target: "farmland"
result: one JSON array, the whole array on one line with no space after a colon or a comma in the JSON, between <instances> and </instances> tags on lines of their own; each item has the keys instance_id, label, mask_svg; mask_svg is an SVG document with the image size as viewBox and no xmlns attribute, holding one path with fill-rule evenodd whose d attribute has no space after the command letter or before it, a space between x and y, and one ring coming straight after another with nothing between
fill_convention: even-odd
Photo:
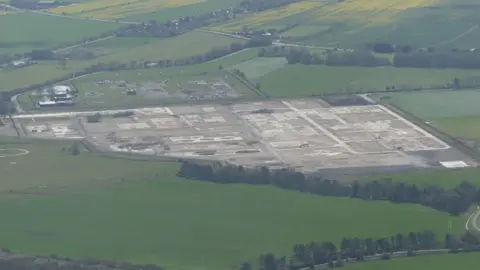
<instances>
[{"instance_id":1,"label":"farmland","mask_svg":"<svg viewBox=\"0 0 480 270\"><path fill-rule=\"evenodd\" d=\"M182 6L186 6L202 2L202 0L184 0L180 1L172 0L144 0L140 1L122 0L96 0L78 4L51 9L48 11L57 14L63 14L82 17L91 18L111 19L122 18L151 12L157 10L173 8Z\"/></svg>"},{"instance_id":2,"label":"farmland","mask_svg":"<svg viewBox=\"0 0 480 270\"><path fill-rule=\"evenodd\" d=\"M252 81L256 81L269 73L281 68L285 66L286 62L285 58L266 58L258 57L260 58L255 58L233 66L232 65L231 69L237 69L244 73L248 79Z\"/></svg>"},{"instance_id":3,"label":"farmland","mask_svg":"<svg viewBox=\"0 0 480 270\"><path fill-rule=\"evenodd\" d=\"M477 101L480 96L480 91L476 90L466 90L464 91L450 91L434 92L434 91L411 93L397 93L385 95L376 95L375 98L380 98L389 103L420 118L441 131L461 140L473 149L480 149L480 131L478 127L480 122L480 110L477 105Z\"/></svg>"},{"instance_id":4,"label":"farmland","mask_svg":"<svg viewBox=\"0 0 480 270\"><path fill-rule=\"evenodd\" d=\"M312 240L331 240L337 242L344 236L387 236L400 232L406 233L425 229L422 224L428 224L431 229L440 235L446 232L459 233L464 229L464 217L452 217L421 206L359 201L339 198L323 197L279 190L267 187L255 187L244 185L215 185L178 179L174 174L178 168L177 164L140 162L103 158L87 153L74 156L60 149L70 147L70 143L34 142L28 144L4 141L9 148L28 149L29 155L1 159L3 191L11 190L0 205L4 220L0 226L0 241L14 251L48 254L52 253L74 257L91 257L127 260L132 262L155 263L172 269L189 269L193 266L204 269L226 269L246 259L252 259L264 251L271 251L277 254L287 254L294 243L306 243ZM452 229L447 228L447 219L452 219ZM25 194L44 194L49 196L30 196ZM364 218L367 212L369 219Z\"/></svg>"},{"instance_id":5,"label":"farmland","mask_svg":"<svg viewBox=\"0 0 480 270\"><path fill-rule=\"evenodd\" d=\"M72 108L77 110L96 109L130 108L157 105L169 105L177 103L184 103L195 102L196 100L205 101L214 101L218 99L223 99L234 100L239 98L246 100L258 98L258 95L234 77L226 72L220 72L210 73L206 75L196 74L179 74L175 76L165 75L160 71L149 79L138 79L141 75L142 71L138 71L137 76L131 76L128 78L116 76L118 79L108 84L99 84L103 81L91 81L88 77L74 81L75 87L79 91L76 105ZM31 94L29 99L25 94L20 99L23 109L33 109L36 102L41 100ZM127 95L125 90L130 87L137 90L137 95ZM220 91L227 96L221 98L209 97L213 94ZM68 108L58 108L72 110L69 106ZM117 86L125 84L128 86Z\"/></svg>"},{"instance_id":6,"label":"farmland","mask_svg":"<svg viewBox=\"0 0 480 270\"><path fill-rule=\"evenodd\" d=\"M83 20L82 21L71 19L44 15L28 12L19 13L0 16L0 25L15 25L15 27L2 27L0 30L0 36L2 36L2 40L0 43L0 53L22 53L31 51L33 49L50 48L65 44L79 42L86 37L98 35L104 32L120 27L120 25L113 23L99 22ZM45 31L45 29L57 29L59 24L63 26L60 30L52 31Z\"/></svg>"},{"instance_id":7,"label":"farmland","mask_svg":"<svg viewBox=\"0 0 480 270\"><path fill-rule=\"evenodd\" d=\"M136 46L128 50L123 50L118 53L105 56L97 59L97 61L106 62L114 60L123 62L147 60L176 59L183 58L200 54L204 54L212 48L212 43L216 46L223 47L228 46L236 40L230 37L214 35L209 33L199 32L191 32L176 37L165 39L160 39L147 44ZM90 47L105 48L108 50L109 45L108 44L110 42L116 43L117 42L122 43L122 37L111 41L107 40L107 46L100 43L95 43Z\"/></svg>"},{"instance_id":8,"label":"farmland","mask_svg":"<svg viewBox=\"0 0 480 270\"><path fill-rule=\"evenodd\" d=\"M374 43L394 43L420 48L479 48L478 0L305 0L275 9L249 13L264 3L257 2L242 13L219 12L207 23L183 17L239 5L239 0L65 0L72 5L40 11L0 12L0 25L12 26L0 29L0 54L27 53L35 49L57 50L54 55L22 68L5 56L0 74L0 90L5 92L35 84L50 83L60 76L71 79L54 84L68 85L79 92L49 91L47 87L37 85L35 90L18 96L18 101L25 112L19 110L0 120L0 246L18 252L152 264L175 270L226 270L246 260L256 267L260 254L290 255L294 244L331 241L339 247L343 238L387 237L376 242L376 252L391 250L383 244L399 244L392 236L431 229L441 241L446 233L458 236L464 233L467 217L478 202L476 194L461 194L461 189L446 191L422 187L433 184L451 190L464 180L480 188L480 171L474 150L469 152L440 136L431 126L480 151L480 90L419 90L451 87L452 82L478 77L478 69L431 69L383 67L338 67L315 65L288 65L286 57L259 57L266 49L250 48L213 60L211 49L247 42L245 38L215 32L276 28L273 45L326 54L326 46L342 53ZM471 269L478 265L478 253L411 258L346 265L346 269L444 269L456 267ZM133 22L136 26L93 42L82 41ZM211 167L179 162L185 160L207 159L223 161ZM0 92L0 110L8 115L11 93ZM365 92L384 106L373 104L354 95L330 95ZM466 162L467 169L445 169L456 160ZM255 34L248 46L262 45L267 33L259 39ZM347 244L359 254L366 254L354 239ZM386 183L371 184L367 182L386 179L416 186ZM38 109L34 104L49 98L51 107ZM317 179L300 174L305 168L322 176ZM417 122L397 112L394 106L419 118ZM161 22L175 19L179 22L136 24L150 20ZM55 107L62 102L77 101L70 107ZM103 110L81 116L76 111ZM77 76L89 66L93 74ZM277 174L267 169L290 168ZM53 111L59 115L28 115ZM349 185L348 180L360 180L361 185ZM104 112L110 109L129 109L122 112ZM98 151L88 151L94 144Z\"/></svg>"},{"instance_id":9,"label":"farmland","mask_svg":"<svg viewBox=\"0 0 480 270\"><path fill-rule=\"evenodd\" d=\"M387 101L400 108L409 112L418 117L427 121L434 121L440 119L479 115L480 113L480 109L477 105L478 98L480 98L480 91L474 90L469 90L465 91L427 91L408 93L397 93L379 94L373 97L391 97Z\"/></svg>"},{"instance_id":10,"label":"farmland","mask_svg":"<svg viewBox=\"0 0 480 270\"><path fill-rule=\"evenodd\" d=\"M149 80L154 79L161 73L170 76L176 76L180 74L199 74L205 72L209 73L212 72L218 72L220 64L226 69L232 66L251 59L255 57L258 52L254 49L249 49L216 60L200 64L184 66L182 67L158 68L145 69L140 72L133 70L129 70L114 72L107 72L99 74L88 75L83 79L92 81L101 80L116 80L119 78L123 78L127 80Z\"/></svg>"},{"instance_id":11,"label":"farmland","mask_svg":"<svg viewBox=\"0 0 480 270\"><path fill-rule=\"evenodd\" d=\"M412 270L438 270L461 269L475 269L478 265L478 253L472 253L468 254L460 254L436 255L408 258L394 259L390 261L378 261L354 264L348 265L344 267L347 270L381 270L385 269L394 270L403 270L407 269Z\"/></svg>"},{"instance_id":12,"label":"farmland","mask_svg":"<svg viewBox=\"0 0 480 270\"><path fill-rule=\"evenodd\" d=\"M172 174L178 169L177 164L167 164L161 167L154 163L102 158L88 153L84 153L76 157L62 150L72 146L72 142L40 141L20 140L16 138L10 138L0 137L0 144L2 149L6 148L25 149L29 154L16 157L0 157L0 169L2 173L0 192L2 199L9 199L19 197L25 198L20 194L29 191L42 194L56 194L62 191L74 189L80 189L111 184L119 181L123 178L128 180L149 178L158 173Z\"/></svg>"},{"instance_id":13,"label":"farmland","mask_svg":"<svg viewBox=\"0 0 480 270\"><path fill-rule=\"evenodd\" d=\"M125 20L140 21L150 20L151 19L159 21L163 21L177 19L183 16L190 16L195 15L201 13L205 13L218 10L218 9L230 7L235 4L236 0L207 0L205 1L197 1L193 4L166 8L158 10L150 10L146 13L138 14L129 16L124 18Z\"/></svg>"},{"instance_id":14,"label":"farmland","mask_svg":"<svg viewBox=\"0 0 480 270\"><path fill-rule=\"evenodd\" d=\"M80 92L82 103L77 106L78 109L107 107L111 108L120 107L130 107L136 105L141 106L157 104L164 102L155 99L151 100L140 97L127 96L120 90L98 87L95 82L107 80L117 81L122 80L133 82L159 81L161 78L166 79L170 79L183 81L197 76L202 79L227 76L227 82L237 91L243 94L246 99L254 98L252 91L246 88L246 86L229 75L219 72L218 67L221 65L226 69L241 62L246 61L255 56L256 50L250 49L212 62L182 67L162 68L155 68L139 70L131 70L112 72L90 75L74 81ZM32 71L32 76L38 76L38 80L41 80L42 74L47 74L43 76L51 76L51 73L60 74L67 71L63 70L56 64L49 65L42 65L44 69L37 69L47 73L37 74L33 68L35 66L29 67ZM30 98L31 93L19 95L18 99L23 109L28 110L34 109L32 101L36 98ZM50 66L50 71L44 68ZM207 71L209 74L200 75Z\"/></svg>"},{"instance_id":15,"label":"farmland","mask_svg":"<svg viewBox=\"0 0 480 270\"><path fill-rule=\"evenodd\" d=\"M103 51L108 52L104 55L92 60L68 60L66 69L62 69L57 61L42 62L38 64L19 69L7 70L0 71L0 77L3 89L7 90L44 82L49 78L56 78L82 69L97 63L107 63L111 61L115 61L123 63L130 63L130 61L147 60L177 59L205 53L210 50L212 42L216 42L217 45L224 46L231 44L235 40L228 37L218 36L206 33L191 32L183 35L168 39L150 40L143 39L140 43L148 42L137 47L138 43L128 38L125 42L120 38L87 45L88 49L102 48L106 47ZM112 42L116 44L117 48L109 46Z\"/></svg>"},{"instance_id":16,"label":"farmland","mask_svg":"<svg viewBox=\"0 0 480 270\"><path fill-rule=\"evenodd\" d=\"M339 44L340 47L356 47L363 48L365 44L380 41L401 44L409 44L413 46L475 47L479 40L476 34L480 30L475 22L476 12L475 8L469 9L463 9L461 4L474 6L476 2L472 0L453 1L449 0L419 0L398 1L376 0L372 1L364 0L353 0L337 1L323 0L321 1L304 1L286 6L281 8L237 17L237 19L227 23L214 26L214 30L229 32L238 31L246 27L252 29L263 29L274 28L281 29L289 25L299 25L290 31L284 33L285 36L301 36L303 43L323 45ZM452 20L443 20L447 17L451 16Z\"/></svg>"},{"instance_id":17,"label":"farmland","mask_svg":"<svg viewBox=\"0 0 480 270\"><path fill-rule=\"evenodd\" d=\"M454 77L465 77L474 76L476 72L472 70L444 69L423 69L386 67L376 68L347 67L310 66L302 65L290 65L267 74L260 80L263 91L264 91L275 97L282 97L303 96L334 93L343 93L363 91L383 91L387 87L394 86L398 89L406 87L410 88L421 87L431 87L437 85L443 85L453 81Z\"/></svg>"}]
</instances>

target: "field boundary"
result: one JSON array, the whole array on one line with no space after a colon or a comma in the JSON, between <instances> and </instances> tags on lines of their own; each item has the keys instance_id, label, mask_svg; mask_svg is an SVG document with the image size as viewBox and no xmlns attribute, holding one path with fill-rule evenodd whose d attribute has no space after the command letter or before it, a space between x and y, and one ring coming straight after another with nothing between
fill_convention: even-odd
<instances>
[{"instance_id":1,"label":"field boundary","mask_svg":"<svg viewBox=\"0 0 480 270\"><path fill-rule=\"evenodd\" d=\"M152 156L148 155L144 155L133 153L123 153L105 150L100 149L100 148L91 142L87 139L79 140L83 147L91 153L102 157L116 159L121 159L135 161L161 162L171 163L175 162L178 163L187 161L188 162L199 162L209 164L215 164L220 162L216 160L201 159L182 158L154 155Z\"/></svg>"},{"instance_id":2,"label":"field boundary","mask_svg":"<svg viewBox=\"0 0 480 270\"><path fill-rule=\"evenodd\" d=\"M463 152L469 156L473 158L478 162L480 162L480 153L470 147L461 141L451 136L446 133L441 131L434 127L425 123L423 120L412 114L390 103L386 103L380 102L380 104L397 113L401 116L422 128L433 135L438 137L442 140Z\"/></svg>"},{"instance_id":3,"label":"field boundary","mask_svg":"<svg viewBox=\"0 0 480 270\"><path fill-rule=\"evenodd\" d=\"M267 99L271 98L268 95L259 89L258 89L249 81L243 78L242 78L233 72L227 71L230 74L243 84L248 88L258 95L259 96Z\"/></svg>"},{"instance_id":4,"label":"field boundary","mask_svg":"<svg viewBox=\"0 0 480 270\"><path fill-rule=\"evenodd\" d=\"M460 253L480 253L480 247L475 247L471 250L467 250L459 249L460 250L443 249L421 250L413 251L414 256L409 256L407 251L402 251L390 253L386 253L373 255L364 257L364 261L352 261L354 260L346 261L341 260L344 264L355 264L368 263L369 261L386 260L382 257L389 255L391 259L400 259L408 257L413 257L435 255L444 255ZM327 264L315 265L313 269L317 270L318 269L327 269L331 267ZM303 268L299 270L307 270L312 268Z\"/></svg>"}]
</instances>

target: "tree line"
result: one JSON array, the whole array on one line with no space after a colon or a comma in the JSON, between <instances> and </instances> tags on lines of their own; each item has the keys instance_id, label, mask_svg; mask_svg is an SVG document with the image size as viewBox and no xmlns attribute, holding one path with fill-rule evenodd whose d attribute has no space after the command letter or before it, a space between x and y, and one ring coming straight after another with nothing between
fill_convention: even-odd
<instances>
[{"instance_id":1,"label":"tree line","mask_svg":"<svg viewBox=\"0 0 480 270\"><path fill-rule=\"evenodd\" d=\"M275 46L270 48L266 48L259 51L259 57L285 57L289 64L321 65L334 66L359 66L368 67L387 66L402 67L425 68L454 68L473 69L480 68L480 52L472 51L437 51L431 50L410 52L406 53L407 49L402 49L402 51L394 53L393 63L386 56L367 50L340 50L334 49L323 52L313 52L307 49L284 46Z\"/></svg>"},{"instance_id":2,"label":"tree line","mask_svg":"<svg viewBox=\"0 0 480 270\"><path fill-rule=\"evenodd\" d=\"M452 52L454 51L425 52L417 51L419 52L407 53L395 53L393 64L396 67L404 67L427 68L452 68L475 69L480 68L480 53L475 51L471 52Z\"/></svg>"},{"instance_id":3,"label":"tree line","mask_svg":"<svg viewBox=\"0 0 480 270\"><path fill-rule=\"evenodd\" d=\"M6 115L12 113L12 110L10 102L10 98L8 94L4 92L0 92L0 115Z\"/></svg>"},{"instance_id":4,"label":"tree line","mask_svg":"<svg viewBox=\"0 0 480 270\"><path fill-rule=\"evenodd\" d=\"M365 50L327 50L324 52L313 52L305 48L301 48L285 46L273 46L269 48L262 48L259 52L259 57L285 57L289 65L290 64L321 65L334 66L362 66L367 67L386 66L391 64L388 58L380 55L376 55L369 51Z\"/></svg>"},{"instance_id":5,"label":"tree line","mask_svg":"<svg viewBox=\"0 0 480 270\"><path fill-rule=\"evenodd\" d=\"M387 260L394 256L416 256L417 254L426 254L418 251L440 251L441 253L474 252L480 252L480 237L470 232L466 232L459 238L451 234L446 234L443 239L439 239L434 232L428 230L420 232L411 232L407 234L398 233L389 237L347 238L342 239L339 246L330 241L314 241L307 244L297 244L293 246L291 255L287 257L286 256L278 257L271 253L265 253L259 256L255 265L247 261L237 267L238 270L251 270L255 269L264 270L284 270L313 269L314 266L323 265L330 268L341 267L346 263L351 262L360 262L365 260L380 259Z\"/></svg>"},{"instance_id":6,"label":"tree line","mask_svg":"<svg viewBox=\"0 0 480 270\"><path fill-rule=\"evenodd\" d=\"M480 53L468 52L464 52L448 53L456 57L448 58L444 57L442 61L438 61L427 55L435 55L440 53L432 53L426 52L406 54L400 53L395 54L393 62L383 55L375 54L370 51L363 50L327 50L324 52L311 51L305 48L292 47L286 46L271 46L267 48L261 48L258 53L258 57L285 57L288 64L320 65L333 66L354 66L367 67L390 66L399 67L436 68L456 67L459 68L462 64L455 66L457 64L463 62L455 60L459 57L467 58L472 55L476 56L469 60L475 62L475 57L479 57ZM385 91L417 90L428 89L449 89L472 88L480 86L480 76L469 76L460 78L456 77L452 79L444 81L434 85L408 85L407 83L399 85L385 85ZM373 89L363 89L359 88L357 92L364 92ZM430 61L427 66L427 60ZM417 55L425 56L424 58ZM465 64L462 68L466 68ZM480 64L480 58L478 63Z\"/></svg>"},{"instance_id":7,"label":"tree line","mask_svg":"<svg viewBox=\"0 0 480 270\"><path fill-rule=\"evenodd\" d=\"M178 175L184 178L219 183L241 183L261 185L272 185L284 189L310 193L325 196L356 198L364 200L374 200L389 201L393 203L411 203L418 204L455 215L459 215L465 212L475 203L480 203L480 189L473 185L464 181L452 189L447 190L441 187L432 185L421 187L413 184L398 182L387 179L370 182L362 182L356 181L347 184L317 176L309 176L297 171L287 169L277 170L271 170L267 167L255 168L246 168L242 166L214 164L200 164L184 161Z\"/></svg>"},{"instance_id":8,"label":"tree line","mask_svg":"<svg viewBox=\"0 0 480 270\"><path fill-rule=\"evenodd\" d=\"M165 268L152 264L135 264L124 262L108 260L88 259L78 259L64 258L53 254L48 256L13 253L6 248L0 248L0 269L17 270L76 270L80 269L85 270L100 270L98 269L107 270L162 270Z\"/></svg>"}]
</instances>

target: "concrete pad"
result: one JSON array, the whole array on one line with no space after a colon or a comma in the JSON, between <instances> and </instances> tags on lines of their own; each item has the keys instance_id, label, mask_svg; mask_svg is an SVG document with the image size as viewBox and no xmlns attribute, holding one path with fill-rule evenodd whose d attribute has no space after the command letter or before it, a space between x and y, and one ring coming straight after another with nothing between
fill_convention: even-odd
<instances>
[{"instance_id":1,"label":"concrete pad","mask_svg":"<svg viewBox=\"0 0 480 270\"><path fill-rule=\"evenodd\" d=\"M27 136L50 138L71 137L84 132L89 140L103 149L149 155L184 157L224 161L249 167L268 166L273 169L288 167L307 172L322 170L353 168L397 168L440 166L440 162L456 160L462 160L472 167L475 163L472 159L410 122L380 105L373 105L342 107L329 107L315 99L283 100L232 104L228 106L213 104L132 109L133 115L126 117L112 117L121 110L99 112L104 115L100 123L86 123L84 115L98 112L51 114L20 116L15 120L20 122L25 126L35 126L44 132L27 132Z\"/></svg>"}]
</instances>

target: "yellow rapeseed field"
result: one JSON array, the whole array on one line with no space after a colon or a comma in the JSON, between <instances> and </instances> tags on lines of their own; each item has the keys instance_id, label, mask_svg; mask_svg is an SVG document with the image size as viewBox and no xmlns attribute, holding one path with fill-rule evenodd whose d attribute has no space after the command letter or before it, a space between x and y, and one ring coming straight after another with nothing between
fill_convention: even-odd
<instances>
[{"instance_id":1,"label":"yellow rapeseed field","mask_svg":"<svg viewBox=\"0 0 480 270\"><path fill-rule=\"evenodd\" d=\"M241 19L235 20L229 23L228 23L214 27L216 30L229 32L242 29L244 25L245 26L253 28L266 24L273 21L282 19L291 16L295 15L318 8L326 4L327 0L320 0L316 1L304 1L284 6L280 8L252 14Z\"/></svg>"},{"instance_id":2,"label":"yellow rapeseed field","mask_svg":"<svg viewBox=\"0 0 480 270\"><path fill-rule=\"evenodd\" d=\"M216 30L229 32L242 29L244 25L251 28L259 28L283 19L287 17L305 12L302 18L301 23L315 22L326 23L337 21L343 22L348 21L365 25L379 24L391 22L395 16L404 11L411 8L416 8L430 6L442 0L345 0L341 1L335 0L304 0L304 1L286 6L276 9L244 16L238 19L225 24L213 27Z\"/></svg>"},{"instance_id":3,"label":"yellow rapeseed field","mask_svg":"<svg viewBox=\"0 0 480 270\"><path fill-rule=\"evenodd\" d=\"M205 1L206 0L94 0L96 1L87 2L51 9L48 11L57 14L65 14L84 17L107 19L115 19L137 14L147 13L167 8L189 5Z\"/></svg>"},{"instance_id":4,"label":"yellow rapeseed field","mask_svg":"<svg viewBox=\"0 0 480 270\"><path fill-rule=\"evenodd\" d=\"M391 21L395 15L408 9L429 6L439 1L437 0L345 0L336 4L326 6L322 9L318 9L315 13L317 20L336 20L340 21L347 20L354 20L363 22L378 23L386 23Z\"/></svg>"}]
</instances>

